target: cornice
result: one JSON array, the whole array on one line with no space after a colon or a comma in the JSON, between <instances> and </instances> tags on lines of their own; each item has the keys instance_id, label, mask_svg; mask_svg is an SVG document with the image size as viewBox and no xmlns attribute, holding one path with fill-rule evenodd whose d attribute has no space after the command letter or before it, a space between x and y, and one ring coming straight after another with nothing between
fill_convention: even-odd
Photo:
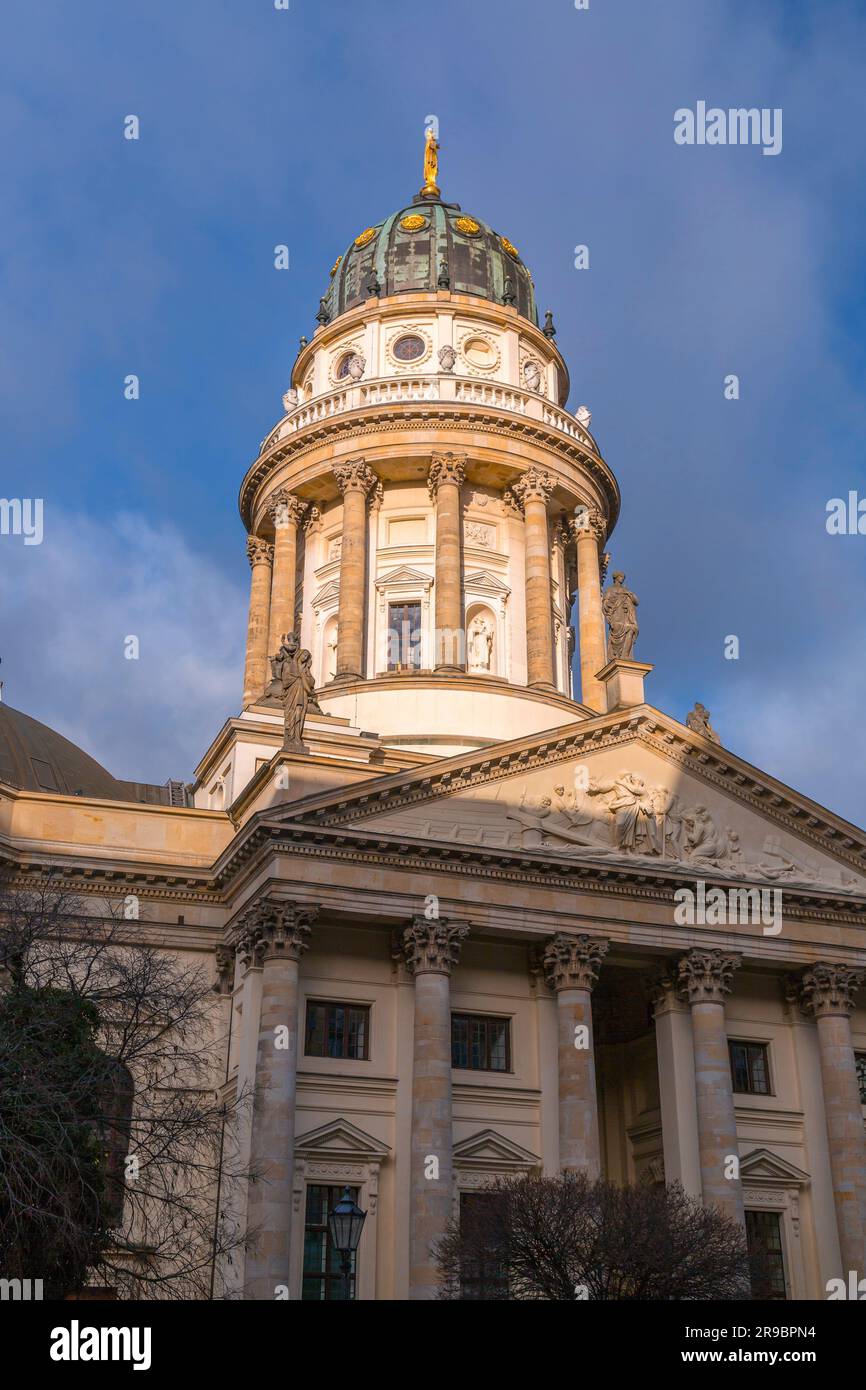
<instances>
[{"instance_id":1,"label":"cornice","mask_svg":"<svg viewBox=\"0 0 866 1390\"><path fill-rule=\"evenodd\" d=\"M588 451L575 441L542 421L521 416L495 406L456 402L424 401L400 401L377 406L364 406L314 422L287 440L279 441L252 464L241 485L238 507L245 526L249 532L254 524L253 510L255 499L266 481L280 465L302 459L325 441L332 443L341 439L360 439L371 432L415 430L420 425L443 425L456 431L481 430L492 436L517 437L539 443L551 454L568 466L581 468L590 475L607 501L609 516L608 537L612 533L619 515L620 493L614 475L604 460ZM292 485L296 489L307 485L307 480L295 480ZM566 488L572 485L568 478L555 480Z\"/></svg>"}]
</instances>

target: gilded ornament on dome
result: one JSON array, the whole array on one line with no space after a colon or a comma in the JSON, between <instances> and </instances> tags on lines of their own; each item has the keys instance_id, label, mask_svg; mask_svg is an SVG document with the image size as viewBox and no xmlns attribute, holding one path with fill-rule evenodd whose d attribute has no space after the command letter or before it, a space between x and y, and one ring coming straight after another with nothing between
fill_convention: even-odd
<instances>
[{"instance_id":1,"label":"gilded ornament on dome","mask_svg":"<svg viewBox=\"0 0 866 1390\"><path fill-rule=\"evenodd\" d=\"M409 214L400 220L399 226L404 230L408 232L416 232L428 225L427 219L419 214Z\"/></svg>"},{"instance_id":2,"label":"gilded ornament on dome","mask_svg":"<svg viewBox=\"0 0 866 1390\"><path fill-rule=\"evenodd\" d=\"M466 235L474 236L480 231L480 224L472 218L467 216L461 216L456 219L454 224L458 231Z\"/></svg>"},{"instance_id":3,"label":"gilded ornament on dome","mask_svg":"<svg viewBox=\"0 0 866 1390\"><path fill-rule=\"evenodd\" d=\"M330 272L331 279L335 274L341 263L343 256L339 255L336 260Z\"/></svg>"},{"instance_id":4,"label":"gilded ornament on dome","mask_svg":"<svg viewBox=\"0 0 866 1390\"><path fill-rule=\"evenodd\" d=\"M500 235L499 239L501 244L508 253L514 257L519 259L519 253L517 249L511 241L507 237Z\"/></svg>"},{"instance_id":5,"label":"gilded ornament on dome","mask_svg":"<svg viewBox=\"0 0 866 1390\"><path fill-rule=\"evenodd\" d=\"M374 227L368 227L354 239L354 244L356 248L362 248L368 244L376 236L378 228Z\"/></svg>"}]
</instances>

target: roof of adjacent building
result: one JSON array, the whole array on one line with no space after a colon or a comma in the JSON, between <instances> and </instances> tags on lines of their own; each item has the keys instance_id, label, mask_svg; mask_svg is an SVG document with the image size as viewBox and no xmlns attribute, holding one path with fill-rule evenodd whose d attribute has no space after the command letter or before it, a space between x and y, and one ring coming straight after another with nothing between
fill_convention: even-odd
<instances>
[{"instance_id":1,"label":"roof of adjacent building","mask_svg":"<svg viewBox=\"0 0 866 1390\"><path fill-rule=\"evenodd\" d=\"M182 782L170 782L163 786L125 781L116 778L87 753L55 730L22 712L0 702L0 781L21 790L167 805L185 805L187 801Z\"/></svg>"},{"instance_id":2,"label":"roof of adjacent building","mask_svg":"<svg viewBox=\"0 0 866 1390\"><path fill-rule=\"evenodd\" d=\"M323 310L329 322L378 292L382 296L447 288L502 304L511 302L519 313L537 325L538 321L532 277L517 248L503 235L476 216L463 213L459 205L422 194L378 224L360 229L332 270L330 283L323 300Z\"/></svg>"}]
</instances>

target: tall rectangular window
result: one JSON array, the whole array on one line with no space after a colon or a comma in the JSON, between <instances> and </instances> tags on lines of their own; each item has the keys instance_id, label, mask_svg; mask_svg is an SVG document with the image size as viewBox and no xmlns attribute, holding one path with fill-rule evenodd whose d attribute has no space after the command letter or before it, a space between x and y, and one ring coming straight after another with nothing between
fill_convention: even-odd
<instances>
[{"instance_id":1,"label":"tall rectangular window","mask_svg":"<svg viewBox=\"0 0 866 1390\"><path fill-rule=\"evenodd\" d=\"M770 1088L767 1046L764 1044L730 1041L729 1050L733 1091L737 1093L763 1095L771 1094Z\"/></svg>"},{"instance_id":2,"label":"tall rectangular window","mask_svg":"<svg viewBox=\"0 0 866 1390\"><path fill-rule=\"evenodd\" d=\"M306 1199L302 1301L343 1301L356 1299L356 1255L352 1253L348 1280L348 1292L341 1268L341 1256L332 1244L328 1224L328 1217L343 1195L343 1187L314 1184L307 1187ZM353 1201L358 1201L358 1188L349 1188Z\"/></svg>"},{"instance_id":3,"label":"tall rectangular window","mask_svg":"<svg viewBox=\"0 0 866 1390\"><path fill-rule=\"evenodd\" d=\"M304 1053L308 1056L367 1060L369 1056L369 1028L370 1010L369 1006L338 1002L307 1000L306 1012L305 1041Z\"/></svg>"},{"instance_id":4,"label":"tall rectangular window","mask_svg":"<svg viewBox=\"0 0 866 1390\"><path fill-rule=\"evenodd\" d=\"M421 603L417 602L389 603L388 616L388 670L394 671L420 669L421 663Z\"/></svg>"},{"instance_id":5,"label":"tall rectangular window","mask_svg":"<svg viewBox=\"0 0 866 1390\"><path fill-rule=\"evenodd\" d=\"M453 1014L451 1023L452 1067L461 1069L486 1070L505 1072L510 1071L510 1029L508 1020L484 1016L465 1014Z\"/></svg>"},{"instance_id":6,"label":"tall rectangular window","mask_svg":"<svg viewBox=\"0 0 866 1390\"><path fill-rule=\"evenodd\" d=\"M508 1282L501 1251L501 1242L504 1235L504 1213L502 1200L497 1193L473 1193L461 1192L459 1218L463 1250L459 1274L461 1300L495 1301L508 1299Z\"/></svg>"},{"instance_id":7,"label":"tall rectangular window","mask_svg":"<svg viewBox=\"0 0 866 1390\"><path fill-rule=\"evenodd\" d=\"M747 1242L751 1268L751 1283L753 1298L761 1300L785 1300L787 1296L780 1216L778 1212L746 1210L745 1214Z\"/></svg>"}]
</instances>

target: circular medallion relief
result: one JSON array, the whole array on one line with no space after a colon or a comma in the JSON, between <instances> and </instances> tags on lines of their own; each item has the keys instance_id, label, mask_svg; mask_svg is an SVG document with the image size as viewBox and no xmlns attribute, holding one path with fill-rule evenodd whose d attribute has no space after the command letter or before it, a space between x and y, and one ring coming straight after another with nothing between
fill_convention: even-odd
<instances>
[{"instance_id":1,"label":"circular medallion relief","mask_svg":"<svg viewBox=\"0 0 866 1390\"><path fill-rule=\"evenodd\" d=\"M498 354L494 346L485 339L475 335L465 340L463 344L463 354L466 360L472 365L482 369L490 369L496 366L498 359Z\"/></svg>"},{"instance_id":2,"label":"circular medallion relief","mask_svg":"<svg viewBox=\"0 0 866 1390\"><path fill-rule=\"evenodd\" d=\"M504 249L513 257L519 259L519 253L517 249L511 241L507 237L500 235L499 240Z\"/></svg>"},{"instance_id":3,"label":"circular medallion relief","mask_svg":"<svg viewBox=\"0 0 866 1390\"><path fill-rule=\"evenodd\" d=\"M455 219L454 225L462 234L472 236L477 235L480 230L480 224L472 218L467 216L461 216Z\"/></svg>"},{"instance_id":4,"label":"circular medallion relief","mask_svg":"<svg viewBox=\"0 0 866 1390\"><path fill-rule=\"evenodd\" d=\"M421 337L415 334L403 334L391 346L391 353L395 360L402 362L413 362L425 355L427 345Z\"/></svg>"},{"instance_id":5,"label":"circular medallion relief","mask_svg":"<svg viewBox=\"0 0 866 1390\"><path fill-rule=\"evenodd\" d=\"M354 239L354 244L356 248L361 248L367 245L376 236L378 228L374 227L368 227Z\"/></svg>"},{"instance_id":6,"label":"circular medallion relief","mask_svg":"<svg viewBox=\"0 0 866 1390\"><path fill-rule=\"evenodd\" d=\"M332 278L336 272L340 265L342 260L342 255L337 257L337 258L330 272L330 277Z\"/></svg>"},{"instance_id":7,"label":"circular medallion relief","mask_svg":"<svg viewBox=\"0 0 866 1390\"><path fill-rule=\"evenodd\" d=\"M408 232L416 232L428 225L428 220L420 214L410 214L401 219L399 224L400 228Z\"/></svg>"}]
</instances>

